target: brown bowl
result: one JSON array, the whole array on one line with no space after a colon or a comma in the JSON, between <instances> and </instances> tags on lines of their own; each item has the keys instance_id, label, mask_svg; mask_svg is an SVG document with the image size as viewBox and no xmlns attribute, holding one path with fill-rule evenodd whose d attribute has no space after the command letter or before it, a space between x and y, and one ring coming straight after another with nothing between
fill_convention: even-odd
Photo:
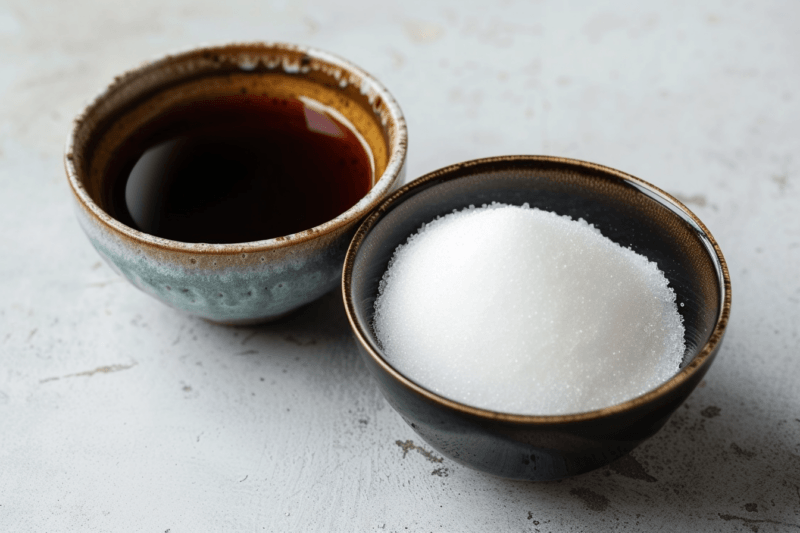
<instances>
[{"instance_id":1,"label":"brown bowl","mask_svg":"<svg viewBox=\"0 0 800 533\"><path fill-rule=\"evenodd\" d=\"M609 463L657 432L703 377L718 352L730 313L731 291L727 267L718 245L701 221L675 198L642 180L611 168L576 160L539 156L510 156L468 161L432 172L407 185L383 202L360 226L347 253L343 278L343 289L346 312L365 361L388 401L422 438L441 453L465 465L503 477L532 480L551 480L579 474ZM494 202L520 205L527 202L533 207L587 220L612 240L656 262L684 306L678 309L684 319L686 351L678 373L652 391L625 402L590 412L553 416L532 416L490 411L459 403L428 390L392 367L385 359L372 327L377 288L394 250L424 223L452 210Z\"/></svg>"},{"instance_id":2,"label":"brown bowl","mask_svg":"<svg viewBox=\"0 0 800 533\"><path fill-rule=\"evenodd\" d=\"M65 166L75 203L78 220L94 248L114 269L135 286L170 306L215 322L230 324L257 323L277 318L333 290L339 284L345 252L359 222L403 180L407 135L405 121L398 104L378 80L344 59L314 48L281 43L237 43L197 48L146 63L119 76L87 106L76 119L66 145ZM103 192L110 160L125 142L151 120L184 103L241 93L260 94L280 99L309 99L340 114L363 138L373 158L374 169L371 189L354 205L336 217L303 231L265 240L228 244L211 244L171 240L144 233L110 216L109 201Z\"/></svg>"}]
</instances>

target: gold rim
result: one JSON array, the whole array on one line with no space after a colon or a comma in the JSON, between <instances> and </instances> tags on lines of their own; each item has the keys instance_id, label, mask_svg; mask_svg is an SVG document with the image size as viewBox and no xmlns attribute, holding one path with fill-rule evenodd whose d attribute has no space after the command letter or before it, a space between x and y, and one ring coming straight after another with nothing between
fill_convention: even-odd
<instances>
[{"instance_id":1,"label":"gold rim","mask_svg":"<svg viewBox=\"0 0 800 533\"><path fill-rule=\"evenodd\" d=\"M595 420L624 412L644 404L654 402L671 392L703 368L720 343L729 319L731 303L731 288L728 268L718 244L701 220L676 198L648 182L606 166L574 159L545 156L514 155L477 159L445 167L427 174L404 186L384 201L362 222L349 246L345 260L342 281L343 296L348 320L358 341L374 361L385 371L405 387L433 402L466 415L482 418L488 421L499 421L520 424L563 424ZM477 408L445 398L426 389L393 368L383 357L377 347L372 344L355 317L354 307L350 293L351 279L356 253L366 235L388 209L402 200L404 196L433 180L445 177L457 171L490 164L516 161L562 163L602 172L631 183L650 192L652 197L659 199L669 207L670 203L693 221L711 245L720 268L721 278L720 312L711 335L697 356L673 377L652 391L622 403L593 411L564 415L518 415Z\"/></svg>"}]
</instances>

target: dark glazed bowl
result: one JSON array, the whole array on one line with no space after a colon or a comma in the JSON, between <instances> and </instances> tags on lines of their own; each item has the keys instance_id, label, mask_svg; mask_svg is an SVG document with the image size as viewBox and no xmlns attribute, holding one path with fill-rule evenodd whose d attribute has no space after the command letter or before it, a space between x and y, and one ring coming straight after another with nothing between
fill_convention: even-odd
<instances>
[{"instance_id":1,"label":"dark glazed bowl","mask_svg":"<svg viewBox=\"0 0 800 533\"><path fill-rule=\"evenodd\" d=\"M346 255L343 283L345 309L366 363L386 398L419 435L441 453L467 466L502 477L531 480L551 480L583 473L615 460L658 431L704 376L719 349L730 313L731 293L728 270L719 247L701 221L676 199L642 180L610 168L582 161L540 156L508 156L467 162L435 171L403 187L385 201L361 224ZM657 263L684 306L678 308L684 320L686 349L680 370L658 388L624 403L591 412L553 416L526 416L480 409L449 400L422 387L386 362L372 328L375 301L379 282L396 247L425 222L453 210L494 201L518 205L526 202L535 207L586 220L600 229L604 235Z\"/></svg>"}]
</instances>

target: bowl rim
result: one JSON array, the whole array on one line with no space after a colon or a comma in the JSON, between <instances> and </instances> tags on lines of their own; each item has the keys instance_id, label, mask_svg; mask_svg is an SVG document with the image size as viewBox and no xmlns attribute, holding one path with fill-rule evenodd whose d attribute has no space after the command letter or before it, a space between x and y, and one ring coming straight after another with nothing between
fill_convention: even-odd
<instances>
[{"instance_id":1,"label":"bowl rim","mask_svg":"<svg viewBox=\"0 0 800 533\"><path fill-rule=\"evenodd\" d=\"M551 156L533 155L508 155L477 159L455 164L430 172L399 189L386 199L362 222L353 238L346 254L342 279L344 305L348 320L356 338L368 356L396 381L408 389L432 402L466 415L490 421L518 424L540 424L554 425L597 420L628 411L663 398L697 373L704 370L722 340L730 316L731 300L731 288L728 268L723 255L716 241L701 220L676 198L657 187L641 179L610 167L575 159ZM415 191L435 180L451 181L470 175L458 172L473 169L473 174L485 167L500 163L521 163L561 163L611 175L627 182L693 224L696 230L702 233L712 248L707 250L716 255L720 285L720 310L714 327L708 340L696 356L674 376L651 391L621 403L591 411L558 415L523 415L478 408L446 398L427 389L399 372L386 361L377 347L372 344L357 318L351 290L353 269L356 255L367 234L394 205L413 195Z\"/></svg>"},{"instance_id":2,"label":"bowl rim","mask_svg":"<svg viewBox=\"0 0 800 533\"><path fill-rule=\"evenodd\" d=\"M66 140L63 161L69 184L75 196L84 209L109 230L120 233L136 242L161 249L187 253L220 254L261 252L279 249L330 234L342 229L371 211L393 188L401 175L407 151L408 135L405 117L393 96L374 76L342 57L313 47L277 41L235 41L186 47L141 63L116 76L88 102L74 119ZM272 51L305 55L342 71L342 78L348 75L350 84L359 83L361 93L367 95L370 100L384 103L391 120L383 125L395 133L388 146L390 156L385 169L365 196L347 210L336 217L312 228L296 233L258 241L218 244L185 242L162 238L135 229L113 218L91 198L79 178L82 173L77 167L73 157L78 131L92 111L103 103L104 99L140 76L201 54L246 53L245 49L252 49L254 54ZM278 66L288 73L303 72L297 65L289 65L284 58Z\"/></svg>"}]
</instances>

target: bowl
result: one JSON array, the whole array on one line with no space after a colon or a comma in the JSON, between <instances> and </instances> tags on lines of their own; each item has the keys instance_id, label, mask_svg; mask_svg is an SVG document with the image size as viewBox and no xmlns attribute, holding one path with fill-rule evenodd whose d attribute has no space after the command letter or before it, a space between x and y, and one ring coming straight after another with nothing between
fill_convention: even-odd
<instances>
[{"instance_id":1,"label":"bowl","mask_svg":"<svg viewBox=\"0 0 800 533\"><path fill-rule=\"evenodd\" d=\"M247 324L273 320L321 296L339 285L345 252L359 222L402 181L407 138L404 116L392 96L375 78L345 60L317 49L281 43L246 43L197 48L149 62L119 76L89 104L77 118L67 141L64 162L80 225L97 251L116 271L140 289L172 307L212 321L229 324ZM261 94L277 98L309 99L349 121L371 151L373 168L371 190L348 210L326 222L298 233L254 242L215 244L181 242L143 233L110 216L104 186L108 165L121 145L150 120L182 103L242 93Z\"/></svg>"},{"instance_id":2,"label":"bowl","mask_svg":"<svg viewBox=\"0 0 800 533\"><path fill-rule=\"evenodd\" d=\"M705 375L720 348L730 311L731 293L728 270L719 247L702 222L677 199L638 178L601 165L561 158L538 156L509 156L469 161L432 172L403 187L378 206L357 231L346 256L342 285L347 315L364 361L390 404L421 437L442 454L473 469L508 478L531 480L552 480L583 473L614 461L657 432ZM395 369L385 357L372 326L378 286L394 250L424 223L456 209L493 202L529 206L589 221L607 237L658 263L683 306L678 308L684 322L686 349L678 372L655 389L623 403L588 412L551 416L533 416L479 409L436 394Z\"/></svg>"}]
</instances>

